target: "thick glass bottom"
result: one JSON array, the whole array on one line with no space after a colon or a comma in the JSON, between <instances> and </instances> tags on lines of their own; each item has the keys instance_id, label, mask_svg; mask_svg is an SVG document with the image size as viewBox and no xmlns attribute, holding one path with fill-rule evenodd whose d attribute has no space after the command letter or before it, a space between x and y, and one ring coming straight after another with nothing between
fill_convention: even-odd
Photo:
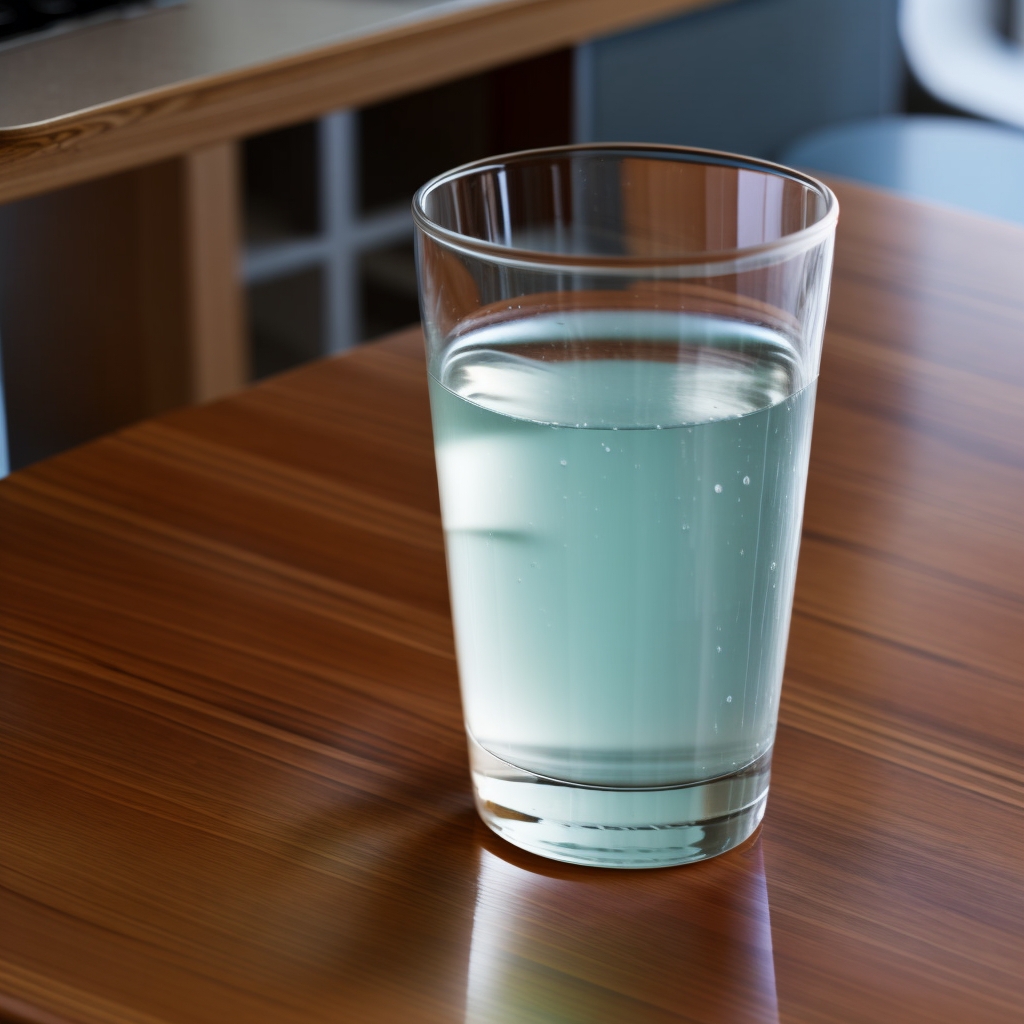
<instances>
[{"instance_id":1,"label":"thick glass bottom","mask_svg":"<svg viewBox=\"0 0 1024 1024\"><path fill-rule=\"evenodd\" d=\"M771 751L734 773L690 784L652 788L606 788L569 783L537 776L497 758L469 737L470 759L477 809L484 822L503 839L540 856L576 864L617 868L651 868L684 864L714 857L742 843L753 833L763 816L769 787Z\"/></svg>"}]
</instances>

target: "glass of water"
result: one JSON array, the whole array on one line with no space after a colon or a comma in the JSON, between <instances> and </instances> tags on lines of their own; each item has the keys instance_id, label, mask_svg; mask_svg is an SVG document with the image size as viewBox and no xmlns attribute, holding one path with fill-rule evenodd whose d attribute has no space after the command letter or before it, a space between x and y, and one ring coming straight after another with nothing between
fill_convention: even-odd
<instances>
[{"instance_id":1,"label":"glass of water","mask_svg":"<svg viewBox=\"0 0 1024 1024\"><path fill-rule=\"evenodd\" d=\"M436 456L460 680L477 808L488 826L515 845L557 860L622 868L679 864L720 854L749 837L764 814L792 602L817 378L830 279L837 201L828 188L810 177L766 162L704 150L638 145L591 145L510 154L458 168L424 185L413 202Z\"/></svg>"}]
</instances>

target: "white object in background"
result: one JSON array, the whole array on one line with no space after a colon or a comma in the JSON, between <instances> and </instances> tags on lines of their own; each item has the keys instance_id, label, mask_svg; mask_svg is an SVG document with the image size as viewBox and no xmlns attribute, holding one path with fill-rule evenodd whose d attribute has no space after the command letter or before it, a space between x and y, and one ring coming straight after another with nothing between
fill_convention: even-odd
<instances>
[{"instance_id":1,"label":"white object in background","mask_svg":"<svg viewBox=\"0 0 1024 1024\"><path fill-rule=\"evenodd\" d=\"M998 34L995 5L989 0L903 0L900 10L899 31L907 60L914 74L926 90L943 102L966 112L1024 129L1024 45L1015 45ZM1015 32L1019 38L1024 32L1024 2L1017 0Z\"/></svg>"}]
</instances>

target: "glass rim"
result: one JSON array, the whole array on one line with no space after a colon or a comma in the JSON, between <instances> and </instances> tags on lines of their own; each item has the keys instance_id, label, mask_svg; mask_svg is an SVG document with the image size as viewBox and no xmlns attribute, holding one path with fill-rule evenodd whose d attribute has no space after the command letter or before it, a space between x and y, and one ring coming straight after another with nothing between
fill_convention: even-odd
<instances>
[{"instance_id":1,"label":"glass rim","mask_svg":"<svg viewBox=\"0 0 1024 1024\"><path fill-rule=\"evenodd\" d=\"M839 216L839 202L831 189L821 181L798 170L766 160L706 148L648 143L586 143L515 151L465 163L432 178L417 190L412 201L412 215L415 226L430 238L455 251L506 266L541 271L620 275L662 273L675 277L711 276L742 271L777 262L812 248L832 234ZM634 156L752 170L797 182L825 200L825 213L814 223L772 241L726 249L652 257L643 256L561 253L521 248L480 239L444 227L432 220L426 211L426 201L434 190L457 180L534 158L602 152L616 157Z\"/></svg>"}]
</instances>

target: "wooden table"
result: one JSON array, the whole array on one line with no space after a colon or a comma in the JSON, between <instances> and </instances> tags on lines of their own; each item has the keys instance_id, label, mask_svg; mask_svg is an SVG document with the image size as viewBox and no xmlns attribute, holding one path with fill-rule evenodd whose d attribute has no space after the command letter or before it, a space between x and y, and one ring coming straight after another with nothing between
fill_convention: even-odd
<instances>
[{"instance_id":1,"label":"wooden table","mask_svg":"<svg viewBox=\"0 0 1024 1024\"><path fill-rule=\"evenodd\" d=\"M16 474L0 484L0 1018L36 1022L565 1022L1018 1022L1024 1009L1021 830L1024 616L1024 231L844 185L836 277L821 379L800 570L769 809L761 832L741 849L694 867L642 872L579 869L534 858L490 835L472 812L457 694L420 339L410 333L280 378L232 399L156 419Z\"/></svg>"}]
</instances>

